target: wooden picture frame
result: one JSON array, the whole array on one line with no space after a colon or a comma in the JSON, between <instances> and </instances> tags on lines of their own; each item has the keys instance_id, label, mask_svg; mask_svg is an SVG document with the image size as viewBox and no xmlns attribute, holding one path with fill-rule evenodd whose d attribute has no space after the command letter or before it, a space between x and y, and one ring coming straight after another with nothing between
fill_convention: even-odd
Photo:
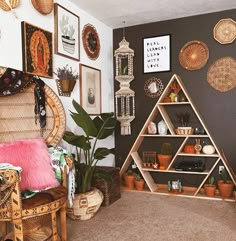
<instances>
[{"instance_id":1,"label":"wooden picture frame","mask_svg":"<svg viewBox=\"0 0 236 241\"><path fill-rule=\"evenodd\" d=\"M147 73L163 72L167 72L171 71L171 36L169 33L168 35L164 35L153 37L143 38L143 62L144 74Z\"/></svg>"},{"instance_id":2,"label":"wooden picture frame","mask_svg":"<svg viewBox=\"0 0 236 241\"><path fill-rule=\"evenodd\" d=\"M80 59L80 18L76 15L60 5L55 3L54 6L54 35L55 53L62 56L79 61Z\"/></svg>"},{"instance_id":3,"label":"wooden picture frame","mask_svg":"<svg viewBox=\"0 0 236 241\"><path fill-rule=\"evenodd\" d=\"M23 60L23 68L24 72L44 77L51 78L53 77L53 59L52 54L53 50L52 43L52 33L36 26L30 24L24 21L21 22L22 32L22 46L23 54L22 52Z\"/></svg>"},{"instance_id":4,"label":"wooden picture frame","mask_svg":"<svg viewBox=\"0 0 236 241\"><path fill-rule=\"evenodd\" d=\"M86 111L89 115L99 115L101 112L101 70L88 66L81 64L80 65L80 101L81 105Z\"/></svg>"}]
</instances>

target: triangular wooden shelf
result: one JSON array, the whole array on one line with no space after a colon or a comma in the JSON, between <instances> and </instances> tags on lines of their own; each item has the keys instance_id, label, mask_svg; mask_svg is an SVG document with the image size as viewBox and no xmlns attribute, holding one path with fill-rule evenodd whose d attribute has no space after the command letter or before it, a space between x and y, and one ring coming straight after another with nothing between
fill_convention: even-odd
<instances>
[{"instance_id":1,"label":"triangular wooden shelf","mask_svg":"<svg viewBox=\"0 0 236 241\"><path fill-rule=\"evenodd\" d=\"M166 185L162 184L156 184L150 172L162 173L166 173L170 175L179 173L189 175L201 175L202 179L201 183L195 187L186 188L186 190L190 190L190 192L186 191L178 196L182 196L206 198L202 193L203 186L216 168L220 163L225 167L232 181L236 186L236 178L222 150L219 149L212 138L207 128L199 114L179 76L174 74L167 85L150 114L142 128L129 153L120 171L121 177L126 172L133 160L143 177L149 190L154 193L167 195L170 194L167 190ZM149 168L144 168L142 164L142 159L138 151L144 139L145 138L181 138L182 140L180 145L173 157L171 162L166 170L162 170ZM204 129L204 135L198 135L194 134L188 135L176 135L175 125L172 121L173 118L170 117L167 110L168 105L177 109L185 106L189 106L192 112L196 117L198 122ZM203 172L176 171L176 170L172 168L177 158L182 156L185 157L214 158L211 167L207 170ZM198 154L187 154L182 152L184 145L195 138L208 139L215 148L215 153L211 155L207 155L202 153ZM164 120L168 128L168 135L162 135L156 134L154 135L149 135L147 131L149 123L159 116ZM163 101L171 94L171 84L175 82L178 84L181 92L186 99L182 102L169 102ZM216 197L215 199L222 199ZM163 190L160 189L164 186Z\"/></svg>"}]
</instances>

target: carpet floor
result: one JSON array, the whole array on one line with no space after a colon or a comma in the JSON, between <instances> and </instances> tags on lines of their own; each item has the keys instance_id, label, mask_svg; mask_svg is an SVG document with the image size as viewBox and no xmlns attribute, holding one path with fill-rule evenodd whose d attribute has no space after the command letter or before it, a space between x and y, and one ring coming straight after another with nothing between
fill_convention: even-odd
<instances>
[{"instance_id":1,"label":"carpet floor","mask_svg":"<svg viewBox=\"0 0 236 241\"><path fill-rule=\"evenodd\" d=\"M74 221L68 218L67 222L68 232L68 241L160 241L236 241L236 203L232 202L186 198L175 196L169 196L155 195L146 193L130 192L122 192L122 197L111 205L106 207L101 207L96 216L89 220L85 221Z\"/></svg>"}]
</instances>

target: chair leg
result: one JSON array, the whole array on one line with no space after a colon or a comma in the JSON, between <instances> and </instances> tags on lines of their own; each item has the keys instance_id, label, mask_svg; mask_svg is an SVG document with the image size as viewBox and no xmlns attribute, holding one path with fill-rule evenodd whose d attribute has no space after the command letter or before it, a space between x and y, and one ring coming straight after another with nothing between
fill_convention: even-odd
<instances>
[{"instance_id":1,"label":"chair leg","mask_svg":"<svg viewBox=\"0 0 236 241\"><path fill-rule=\"evenodd\" d=\"M2 237L6 236L7 232L7 222L0 222L1 231Z\"/></svg>"},{"instance_id":2,"label":"chair leg","mask_svg":"<svg viewBox=\"0 0 236 241\"><path fill-rule=\"evenodd\" d=\"M23 225L21 220L20 222L16 223L13 224L13 231L14 237L14 241L21 241L25 240L23 238Z\"/></svg>"},{"instance_id":3,"label":"chair leg","mask_svg":"<svg viewBox=\"0 0 236 241\"><path fill-rule=\"evenodd\" d=\"M51 213L51 217L52 231L52 236L53 234L52 239L53 241L57 241L58 236L57 231L57 223L56 212L52 212L54 213Z\"/></svg>"},{"instance_id":4,"label":"chair leg","mask_svg":"<svg viewBox=\"0 0 236 241\"><path fill-rule=\"evenodd\" d=\"M61 241L67 241L67 234L66 219L66 203L61 207L60 212L60 220L61 236Z\"/></svg>"}]
</instances>

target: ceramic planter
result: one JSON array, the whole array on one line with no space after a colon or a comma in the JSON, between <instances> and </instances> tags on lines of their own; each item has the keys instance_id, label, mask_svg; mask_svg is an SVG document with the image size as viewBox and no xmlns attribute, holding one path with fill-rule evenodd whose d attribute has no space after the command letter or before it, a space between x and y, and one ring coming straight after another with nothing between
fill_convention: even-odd
<instances>
[{"instance_id":1,"label":"ceramic planter","mask_svg":"<svg viewBox=\"0 0 236 241\"><path fill-rule=\"evenodd\" d=\"M75 220L88 220L90 219L96 214L100 207L103 201L104 197L102 193L99 189L93 188L92 191L87 192L82 194L76 194L73 200L73 204L72 208L67 208L67 215L71 218Z\"/></svg>"},{"instance_id":2,"label":"ceramic planter","mask_svg":"<svg viewBox=\"0 0 236 241\"><path fill-rule=\"evenodd\" d=\"M134 189L134 182L135 176L133 175L129 175L125 174L124 176L125 182L126 187L129 189Z\"/></svg>"},{"instance_id":3,"label":"ceramic planter","mask_svg":"<svg viewBox=\"0 0 236 241\"><path fill-rule=\"evenodd\" d=\"M234 185L232 181L228 181L227 183L224 183L223 180L220 180L219 179L218 184L220 195L223 198L221 199L226 199L231 197L233 193Z\"/></svg>"},{"instance_id":4,"label":"ceramic planter","mask_svg":"<svg viewBox=\"0 0 236 241\"><path fill-rule=\"evenodd\" d=\"M214 197L215 196L216 186L217 185L205 184L204 186L204 190L207 197Z\"/></svg>"},{"instance_id":5,"label":"ceramic planter","mask_svg":"<svg viewBox=\"0 0 236 241\"><path fill-rule=\"evenodd\" d=\"M140 180L135 180L135 182L134 182L136 190L141 191L143 190L144 186L144 180L142 179Z\"/></svg>"}]
</instances>

